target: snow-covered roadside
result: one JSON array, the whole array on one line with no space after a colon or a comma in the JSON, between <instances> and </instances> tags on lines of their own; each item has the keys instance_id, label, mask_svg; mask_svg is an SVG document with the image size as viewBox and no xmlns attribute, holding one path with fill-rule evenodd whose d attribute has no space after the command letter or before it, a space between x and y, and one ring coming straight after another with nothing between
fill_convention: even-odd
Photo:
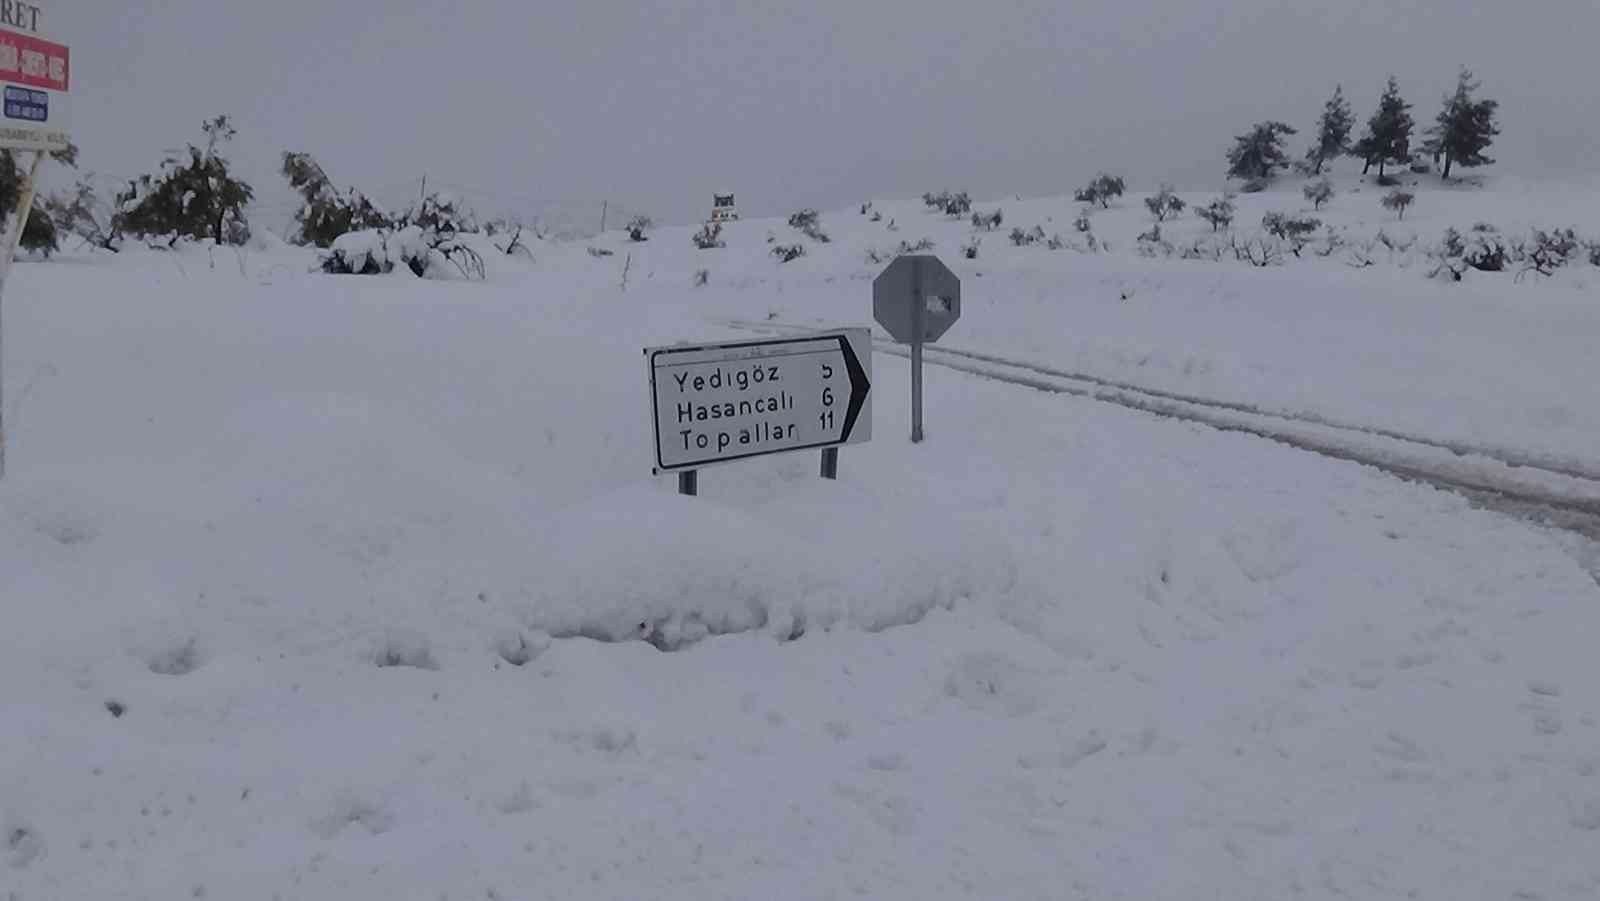
<instances>
[{"instance_id":1,"label":"snow-covered roadside","mask_svg":"<svg viewBox=\"0 0 1600 901\"><path fill-rule=\"evenodd\" d=\"M820 482L807 455L707 471L698 501L648 479L641 347L710 336L735 292L696 291L642 265L639 288L619 295L610 271L505 263L489 285L312 276L291 253L235 272L162 256L24 269L9 307L8 382L35 385L18 410L12 476L0 489L0 595L11 627L0 633L0 886L18 898L873 898L1587 896L1600 889L1600 711L1591 646L1600 628L1600 589L1554 536L1470 507L1461 499L1251 439L937 371L929 374L930 444L906 444L905 364L879 357L876 441L844 453L841 483Z\"/></svg>"},{"instance_id":2,"label":"snow-covered roadside","mask_svg":"<svg viewBox=\"0 0 1600 901\"><path fill-rule=\"evenodd\" d=\"M1428 279L1425 253L1451 226L1467 233L1480 221L1498 226L1510 240L1533 229L1572 226L1600 241L1594 186L1530 186L1503 179L1482 190L1440 188L1422 178L1417 209L1399 223L1377 205L1378 189L1346 177L1330 206L1313 214L1291 180L1280 190L1238 198L1237 230L1248 236L1268 210L1315 216L1353 245L1382 232L1411 251L1383 254L1373 269L1353 269L1343 252L1322 260L1311 250L1282 267L1260 270L1239 264L1139 258L1135 238L1153 224L1138 195L1091 215L1095 234L1113 249L1099 255L1010 245L1008 230L1035 226L1080 242L1072 224L1081 207L1066 197L975 203L979 210L1004 209L1005 223L994 232L976 232L967 221L924 210L918 202L878 202L876 222L852 209L822 215L831 244L808 242L781 221L746 221L724 229L724 250L696 251L688 229L664 229L644 246L615 242L617 270L630 254L637 290L676 293L702 268L708 272L700 306L732 318L834 323L864 319L870 280L884 268L866 256L925 238L964 279L966 315L945 343L1161 389L1424 435L1443 441L1534 453L1550 460L1600 468L1600 413L1587 401L1600 318L1600 270L1582 261L1551 280L1535 275L1471 273L1461 285ZM1210 226L1188 215L1162 228L1177 245L1211 236ZM596 262L581 252L554 251L542 263L549 272L592 271ZM807 256L783 266L771 258L769 241L807 244ZM964 260L959 249L976 236L982 241L979 259ZM1213 195L1188 194L1193 204Z\"/></svg>"}]
</instances>

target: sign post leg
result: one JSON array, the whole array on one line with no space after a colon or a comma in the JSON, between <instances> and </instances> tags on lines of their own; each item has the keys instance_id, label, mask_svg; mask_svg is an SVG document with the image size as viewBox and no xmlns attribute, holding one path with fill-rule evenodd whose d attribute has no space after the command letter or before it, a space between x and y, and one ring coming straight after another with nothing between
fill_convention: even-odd
<instances>
[{"instance_id":1,"label":"sign post leg","mask_svg":"<svg viewBox=\"0 0 1600 901\"><path fill-rule=\"evenodd\" d=\"M827 448L822 451L821 464L821 478L829 480L838 480L839 448Z\"/></svg>"},{"instance_id":2,"label":"sign post leg","mask_svg":"<svg viewBox=\"0 0 1600 901\"><path fill-rule=\"evenodd\" d=\"M912 370L912 442L918 444L924 442L923 415L923 348L926 332L927 301L925 291L925 282L922 259L918 257L915 263L913 274L911 366Z\"/></svg>"},{"instance_id":3,"label":"sign post leg","mask_svg":"<svg viewBox=\"0 0 1600 901\"><path fill-rule=\"evenodd\" d=\"M45 156L44 151L37 151L21 187L21 194L12 224L4 238L4 246L0 248L0 314L3 314L3 294L14 260L16 250L35 201L38 174ZM3 349L4 341L3 320L0 320L0 479L4 479L5 471L7 439L5 430Z\"/></svg>"},{"instance_id":4,"label":"sign post leg","mask_svg":"<svg viewBox=\"0 0 1600 901\"><path fill-rule=\"evenodd\" d=\"M923 341L913 342L911 352L912 382L912 443L922 443L925 439L923 417Z\"/></svg>"},{"instance_id":5,"label":"sign post leg","mask_svg":"<svg viewBox=\"0 0 1600 901\"><path fill-rule=\"evenodd\" d=\"M696 497L698 494L698 470L688 470L679 473L679 492L681 496Z\"/></svg>"}]
</instances>

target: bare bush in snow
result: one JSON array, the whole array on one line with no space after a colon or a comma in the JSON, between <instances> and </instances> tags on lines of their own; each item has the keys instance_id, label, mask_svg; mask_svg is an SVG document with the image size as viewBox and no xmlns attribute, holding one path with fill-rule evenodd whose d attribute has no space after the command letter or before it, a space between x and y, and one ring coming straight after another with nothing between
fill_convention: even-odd
<instances>
[{"instance_id":1,"label":"bare bush in snow","mask_svg":"<svg viewBox=\"0 0 1600 901\"><path fill-rule=\"evenodd\" d=\"M1125 182L1123 177L1100 173L1084 187L1075 192L1074 199L1079 202L1097 205L1106 210L1113 199L1121 197L1125 191Z\"/></svg>"},{"instance_id":2,"label":"bare bush in snow","mask_svg":"<svg viewBox=\"0 0 1600 901\"><path fill-rule=\"evenodd\" d=\"M1187 204L1179 197L1170 185L1163 185L1157 193L1145 199L1145 204L1147 208L1158 223L1164 222L1178 215L1186 208Z\"/></svg>"},{"instance_id":3,"label":"bare bush in snow","mask_svg":"<svg viewBox=\"0 0 1600 901\"><path fill-rule=\"evenodd\" d=\"M1303 189L1303 194L1308 202L1311 202L1318 211L1333 198L1335 193L1332 183L1328 179L1324 178L1306 184Z\"/></svg>"},{"instance_id":4,"label":"bare bush in snow","mask_svg":"<svg viewBox=\"0 0 1600 901\"><path fill-rule=\"evenodd\" d=\"M1416 197L1413 193L1400 190L1394 190L1381 199L1381 203L1384 208L1397 212L1399 220L1403 221L1406 210L1414 203Z\"/></svg>"}]
</instances>

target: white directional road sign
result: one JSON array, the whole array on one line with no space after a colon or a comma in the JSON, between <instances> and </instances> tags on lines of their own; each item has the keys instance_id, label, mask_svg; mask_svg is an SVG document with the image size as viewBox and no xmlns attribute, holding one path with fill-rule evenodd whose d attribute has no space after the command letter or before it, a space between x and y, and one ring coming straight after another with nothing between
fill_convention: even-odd
<instances>
[{"instance_id":1,"label":"white directional road sign","mask_svg":"<svg viewBox=\"0 0 1600 901\"><path fill-rule=\"evenodd\" d=\"M71 77L71 57L69 48L42 37L42 11L39 5L21 0L0 0L0 148L45 151L65 150L68 146L68 105Z\"/></svg>"},{"instance_id":2,"label":"white directional road sign","mask_svg":"<svg viewBox=\"0 0 1600 901\"><path fill-rule=\"evenodd\" d=\"M651 384L656 473L688 470L770 454L837 447L871 440L871 337L869 329L846 329L803 337L646 350Z\"/></svg>"}]
</instances>

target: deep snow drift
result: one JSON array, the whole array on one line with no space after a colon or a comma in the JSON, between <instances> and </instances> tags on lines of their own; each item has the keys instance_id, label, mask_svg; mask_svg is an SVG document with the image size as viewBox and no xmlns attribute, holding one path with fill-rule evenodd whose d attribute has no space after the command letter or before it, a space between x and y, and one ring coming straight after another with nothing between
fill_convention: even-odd
<instances>
[{"instance_id":1,"label":"deep snow drift","mask_svg":"<svg viewBox=\"0 0 1600 901\"><path fill-rule=\"evenodd\" d=\"M619 237L535 246L536 261L493 259L487 284L310 275L311 255L293 250L77 257L19 268L6 307L8 418L15 442L0 507L0 890L9 898L973 898L1592 897L1600 888L1600 708L1596 698L1600 588L1576 539L1472 508L1460 498L1268 443L934 369L928 377L930 443L909 445L905 363L879 355L874 443L845 451L841 482L821 482L809 453L708 470L693 501L650 476L642 347L722 336L724 318L865 322L873 245L928 233L968 281L967 316L949 341L1195 390L1470 438L1594 464L1595 273L1575 270L1547 282L1486 277L1444 286L1396 263L1356 272L1334 259L1273 269L1137 259L1119 233L1144 229L1131 199L1100 226L1115 249L1098 256L985 243L976 262L956 258L969 226L882 203L898 234L851 211L822 217L834 240L783 266L767 253L767 232L792 242L783 222L735 223L722 250L695 251L684 228L632 246ZM1467 219L1542 220L1510 191L1442 195ZM1075 215L1075 204L1004 202L1008 222ZM1442 230L1425 193L1413 213L1419 234Z\"/></svg>"}]
</instances>

